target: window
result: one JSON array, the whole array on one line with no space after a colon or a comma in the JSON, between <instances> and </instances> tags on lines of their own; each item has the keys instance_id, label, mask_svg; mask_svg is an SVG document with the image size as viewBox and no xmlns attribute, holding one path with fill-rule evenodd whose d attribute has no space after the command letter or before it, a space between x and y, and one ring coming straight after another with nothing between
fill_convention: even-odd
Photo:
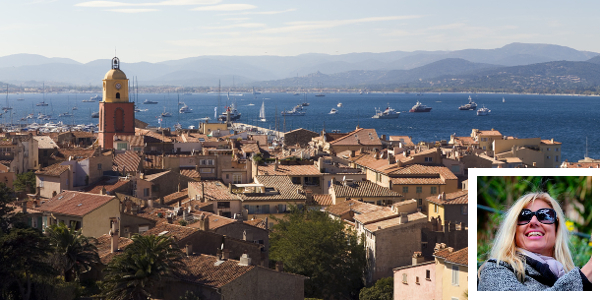
<instances>
[{"instance_id":1,"label":"window","mask_svg":"<svg viewBox=\"0 0 600 300\"><path fill-rule=\"evenodd\" d=\"M278 204L277 209L279 213L283 213L286 212L287 208L288 207L284 204Z\"/></svg>"},{"instance_id":2,"label":"window","mask_svg":"<svg viewBox=\"0 0 600 300\"><path fill-rule=\"evenodd\" d=\"M558 152L558 148L555 148L555 152Z\"/></svg>"},{"instance_id":3,"label":"window","mask_svg":"<svg viewBox=\"0 0 600 300\"><path fill-rule=\"evenodd\" d=\"M220 209L229 209L230 207L230 202L218 202L217 204L217 208Z\"/></svg>"},{"instance_id":4,"label":"window","mask_svg":"<svg viewBox=\"0 0 600 300\"><path fill-rule=\"evenodd\" d=\"M431 273L430 275L430 270L426 270L426 275L425 279L427 280L431 280L431 275L430 277Z\"/></svg>"},{"instance_id":5,"label":"window","mask_svg":"<svg viewBox=\"0 0 600 300\"><path fill-rule=\"evenodd\" d=\"M437 187L431 187L430 190L431 190L431 194L437 194Z\"/></svg>"},{"instance_id":6,"label":"window","mask_svg":"<svg viewBox=\"0 0 600 300\"><path fill-rule=\"evenodd\" d=\"M422 199L417 199L416 198L418 207L421 207L422 205Z\"/></svg>"},{"instance_id":7,"label":"window","mask_svg":"<svg viewBox=\"0 0 600 300\"><path fill-rule=\"evenodd\" d=\"M416 187L416 193L422 193L422 187L418 186L420 187Z\"/></svg>"},{"instance_id":8,"label":"window","mask_svg":"<svg viewBox=\"0 0 600 300\"><path fill-rule=\"evenodd\" d=\"M434 212L437 213L439 212L438 205L436 204L434 204Z\"/></svg>"},{"instance_id":9,"label":"window","mask_svg":"<svg viewBox=\"0 0 600 300\"><path fill-rule=\"evenodd\" d=\"M487 141L487 138L482 138L482 141L485 142Z\"/></svg>"},{"instance_id":10,"label":"window","mask_svg":"<svg viewBox=\"0 0 600 300\"><path fill-rule=\"evenodd\" d=\"M486 150L486 146L483 146L483 150Z\"/></svg>"},{"instance_id":11,"label":"window","mask_svg":"<svg viewBox=\"0 0 600 300\"><path fill-rule=\"evenodd\" d=\"M155 184L156 185L152 185L152 191L155 192L159 192L160 190L159 185Z\"/></svg>"},{"instance_id":12,"label":"window","mask_svg":"<svg viewBox=\"0 0 600 300\"><path fill-rule=\"evenodd\" d=\"M233 174L232 179L233 177L233 182L234 184L238 184L242 183L242 175L240 174Z\"/></svg>"},{"instance_id":13,"label":"window","mask_svg":"<svg viewBox=\"0 0 600 300\"><path fill-rule=\"evenodd\" d=\"M402 281L404 284L408 284L407 279L407 275L408 274L404 273L402 275Z\"/></svg>"},{"instance_id":14,"label":"window","mask_svg":"<svg viewBox=\"0 0 600 300\"><path fill-rule=\"evenodd\" d=\"M558 162L558 156L555 156L555 162Z\"/></svg>"},{"instance_id":15,"label":"window","mask_svg":"<svg viewBox=\"0 0 600 300\"><path fill-rule=\"evenodd\" d=\"M301 178L299 177L292 177L291 179L293 184L301 184Z\"/></svg>"},{"instance_id":16,"label":"window","mask_svg":"<svg viewBox=\"0 0 600 300\"><path fill-rule=\"evenodd\" d=\"M201 171L201 173L213 173L213 169L211 168L203 168L199 171Z\"/></svg>"},{"instance_id":17,"label":"window","mask_svg":"<svg viewBox=\"0 0 600 300\"><path fill-rule=\"evenodd\" d=\"M459 267L457 266L452 266L452 285L459 286Z\"/></svg>"},{"instance_id":18,"label":"window","mask_svg":"<svg viewBox=\"0 0 600 300\"><path fill-rule=\"evenodd\" d=\"M409 187L402 187L402 193L408 193L409 191Z\"/></svg>"},{"instance_id":19,"label":"window","mask_svg":"<svg viewBox=\"0 0 600 300\"><path fill-rule=\"evenodd\" d=\"M44 187L44 182L43 177L39 177L39 187L43 187L42 188Z\"/></svg>"},{"instance_id":20,"label":"window","mask_svg":"<svg viewBox=\"0 0 600 300\"><path fill-rule=\"evenodd\" d=\"M550 159L550 156L547 156L547 159Z\"/></svg>"},{"instance_id":21,"label":"window","mask_svg":"<svg viewBox=\"0 0 600 300\"><path fill-rule=\"evenodd\" d=\"M421 284L419 282L419 278L420 277L416 276L416 280L415 283L417 284Z\"/></svg>"},{"instance_id":22,"label":"window","mask_svg":"<svg viewBox=\"0 0 600 300\"><path fill-rule=\"evenodd\" d=\"M102 164L98 164L97 166L98 170L102 170Z\"/></svg>"},{"instance_id":23,"label":"window","mask_svg":"<svg viewBox=\"0 0 600 300\"><path fill-rule=\"evenodd\" d=\"M461 206L461 214L466 215L468 214L468 205L465 205Z\"/></svg>"},{"instance_id":24,"label":"window","mask_svg":"<svg viewBox=\"0 0 600 300\"><path fill-rule=\"evenodd\" d=\"M377 182L381 182L381 174L380 173L376 173L376 180Z\"/></svg>"},{"instance_id":25,"label":"window","mask_svg":"<svg viewBox=\"0 0 600 300\"><path fill-rule=\"evenodd\" d=\"M425 157L425 162L432 162L433 161L433 157Z\"/></svg>"},{"instance_id":26,"label":"window","mask_svg":"<svg viewBox=\"0 0 600 300\"><path fill-rule=\"evenodd\" d=\"M226 174L226 179L229 179L229 174Z\"/></svg>"},{"instance_id":27,"label":"window","mask_svg":"<svg viewBox=\"0 0 600 300\"><path fill-rule=\"evenodd\" d=\"M127 143L120 142L118 143L117 144L117 150L127 150Z\"/></svg>"},{"instance_id":28,"label":"window","mask_svg":"<svg viewBox=\"0 0 600 300\"><path fill-rule=\"evenodd\" d=\"M149 188L145 188L144 187L143 192L144 197L148 197L149 195Z\"/></svg>"}]
</instances>

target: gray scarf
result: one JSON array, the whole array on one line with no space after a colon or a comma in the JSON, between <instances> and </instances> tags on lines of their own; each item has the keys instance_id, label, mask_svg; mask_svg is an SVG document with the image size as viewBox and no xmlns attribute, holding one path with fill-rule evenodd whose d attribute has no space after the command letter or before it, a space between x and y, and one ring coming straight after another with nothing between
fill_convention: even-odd
<instances>
[{"instance_id":1,"label":"gray scarf","mask_svg":"<svg viewBox=\"0 0 600 300\"><path fill-rule=\"evenodd\" d=\"M527 256L535 260L548 265L551 271L559 278L564 275L565 275L564 266L560 262L556 260L552 257L545 256L540 254L534 253L521 248L517 248L517 252L518 251Z\"/></svg>"}]
</instances>

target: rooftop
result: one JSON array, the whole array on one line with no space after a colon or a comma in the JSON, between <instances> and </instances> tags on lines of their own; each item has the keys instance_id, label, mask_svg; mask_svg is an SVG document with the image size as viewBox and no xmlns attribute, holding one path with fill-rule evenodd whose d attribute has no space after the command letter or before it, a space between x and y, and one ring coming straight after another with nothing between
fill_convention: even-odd
<instances>
[{"instance_id":1,"label":"rooftop","mask_svg":"<svg viewBox=\"0 0 600 300\"><path fill-rule=\"evenodd\" d=\"M81 192L71 191L64 191L39 206L38 210L58 214L76 216L83 216L100 207L116 198L113 196L101 195Z\"/></svg>"}]
</instances>

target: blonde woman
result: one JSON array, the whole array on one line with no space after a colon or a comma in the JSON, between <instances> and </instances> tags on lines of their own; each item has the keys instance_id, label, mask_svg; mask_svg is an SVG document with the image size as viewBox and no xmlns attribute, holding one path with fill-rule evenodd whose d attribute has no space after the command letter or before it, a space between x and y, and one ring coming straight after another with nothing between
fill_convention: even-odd
<instances>
[{"instance_id":1,"label":"blonde woman","mask_svg":"<svg viewBox=\"0 0 600 300\"><path fill-rule=\"evenodd\" d=\"M506 214L496 237L488 260L479 268L478 285L478 290L483 291L489 290L498 291L527 291L554 290L558 291L591 290L592 272L592 258L580 269L574 266L569 247L569 240L568 231L565 225L563 212L556 200L546 193L531 193L523 196L516 201Z\"/></svg>"}]
</instances>

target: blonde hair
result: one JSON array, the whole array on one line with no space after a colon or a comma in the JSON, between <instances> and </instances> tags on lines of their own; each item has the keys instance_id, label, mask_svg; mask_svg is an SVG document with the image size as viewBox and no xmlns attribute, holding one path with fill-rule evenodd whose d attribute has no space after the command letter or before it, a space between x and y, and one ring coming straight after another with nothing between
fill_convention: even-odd
<instances>
[{"instance_id":1,"label":"blonde hair","mask_svg":"<svg viewBox=\"0 0 600 300\"><path fill-rule=\"evenodd\" d=\"M560 206L556 200L546 193L530 193L520 197L506 213L495 238L493 246L489 254L488 260L496 259L498 265L501 260L508 263L514 271L518 279L523 283L525 275L524 258L517 253L515 241L518 216L525 207L536 200L544 201L556 211L557 219L555 224L556 232L556 239L552 257L564 266L565 273L575 268L569 248L569 233L566 227L564 215ZM479 276L485 263L479 269Z\"/></svg>"}]
</instances>

